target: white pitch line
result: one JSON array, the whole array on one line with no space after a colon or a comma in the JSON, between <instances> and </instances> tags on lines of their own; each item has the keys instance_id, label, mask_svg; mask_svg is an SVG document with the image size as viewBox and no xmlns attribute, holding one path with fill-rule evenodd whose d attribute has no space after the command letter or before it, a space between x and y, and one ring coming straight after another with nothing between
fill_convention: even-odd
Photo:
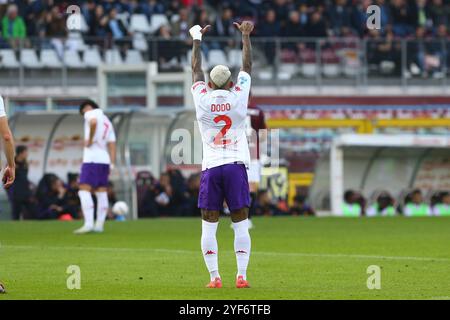
<instances>
[{"instance_id":1,"label":"white pitch line","mask_svg":"<svg viewBox=\"0 0 450 320\"><path fill-rule=\"evenodd\" d=\"M251 254L273 256L289 256L308 257L331 258L341 258L364 259L375 259L398 260L420 261L431 262L450 262L450 258L417 257L411 256L394 256L372 255L355 254L311 253L289 252L275 252L253 251ZM156 248L147 248L105 247L93 247L71 246L37 246L15 245L2 245L0 249L24 249L43 250L47 249L52 250L78 250L101 251L111 251L115 252L119 251L126 252L159 252L170 253L193 254L198 254L199 251Z\"/></svg>"}]
</instances>

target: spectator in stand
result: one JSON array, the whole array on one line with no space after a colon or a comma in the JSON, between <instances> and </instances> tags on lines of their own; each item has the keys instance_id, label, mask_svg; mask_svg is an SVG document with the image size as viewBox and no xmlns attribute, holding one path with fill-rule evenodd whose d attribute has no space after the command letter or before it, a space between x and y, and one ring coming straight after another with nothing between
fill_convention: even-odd
<instances>
[{"instance_id":1,"label":"spectator in stand","mask_svg":"<svg viewBox=\"0 0 450 320\"><path fill-rule=\"evenodd\" d=\"M126 13L129 15L139 12L143 11L145 3L143 3L140 7L138 2L133 0L134 1L124 0L117 0L116 3L113 8L117 10L121 13Z\"/></svg>"},{"instance_id":2,"label":"spectator in stand","mask_svg":"<svg viewBox=\"0 0 450 320\"><path fill-rule=\"evenodd\" d=\"M363 36L365 33L367 29L367 7L371 4L371 0L362 0L364 1L360 1L356 2L354 6L352 6L351 13L351 19L350 24L352 28L359 36Z\"/></svg>"},{"instance_id":3,"label":"spectator in stand","mask_svg":"<svg viewBox=\"0 0 450 320\"><path fill-rule=\"evenodd\" d=\"M107 189L108 201L110 205L110 208L108 209L107 216L108 219L114 219L115 217L115 216L112 212L112 207L117 201L117 197L115 191L113 182L109 181Z\"/></svg>"},{"instance_id":4,"label":"spectator in stand","mask_svg":"<svg viewBox=\"0 0 450 320\"><path fill-rule=\"evenodd\" d=\"M78 194L79 189L79 185L78 180L80 175L76 173L68 173L67 177L67 181L68 181L65 195L65 199L69 213L70 213L75 220L81 217L81 207Z\"/></svg>"},{"instance_id":5,"label":"spectator in stand","mask_svg":"<svg viewBox=\"0 0 450 320\"><path fill-rule=\"evenodd\" d=\"M447 70L450 65L450 43L448 33L448 29L446 25L444 24L440 24L442 25L437 26L437 36L434 42L435 50L438 54L440 57L442 68L445 64L447 66Z\"/></svg>"},{"instance_id":6,"label":"spectator in stand","mask_svg":"<svg viewBox=\"0 0 450 320\"><path fill-rule=\"evenodd\" d=\"M367 202L365 198L361 192L355 192L356 194L356 203L358 203L361 208L361 215L364 216L366 215L366 208Z\"/></svg>"},{"instance_id":7,"label":"spectator in stand","mask_svg":"<svg viewBox=\"0 0 450 320\"><path fill-rule=\"evenodd\" d=\"M188 31L191 25L191 22L189 18L189 14L186 8L181 8L179 11L179 19L171 25L172 36L183 40L187 40L189 39L188 35Z\"/></svg>"},{"instance_id":8,"label":"spectator in stand","mask_svg":"<svg viewBox=\"0 0 450 320\"><path fill-rule=\"evenodd\" d=\"M391 72L395 72L396 74L400 74L401 66L401 42L395 41L393 32L391 30L387 30L386 35L383 39L381 36L379 30L374 29L369 31L369 36L367 44L367 53L369 65L370 64L376 65L379 68L384 72L391 70Z\"/></svg>"},{"instance_id":9,"label":"spectator in stand","mask_svg":"<svg viewBox=\"0 0 450 320\"><path fill-rule=\"evenodd\" d=\"M192 25L198 25L202 26L211 25L212 22L209 20L208 13L205 9L200 9L202 10L196 10ZM211 43L208 41L204 41L201 48L203 53L207 56L210 49ZM191 46L191 39L185 43L187 43Z\"/></svg>"},{"instance_id":10,"label":"spectator in stand","mask_svg":"<svg viewBox=\"0 0 450 320\"><path fill-rule=\"evenodd\" d=\"M183 210L182 215L187 216L200 216L201 212L198 206L198 199L200 184L200 174L192 174L187 181L187 189L185 199L186 203Z\"/></svg>"},{"instance_id":11,"label":"spectator in stand","mask_svg":"<svg viewBox=\"0 0 450 320\"><path fill-rule=\"evenodd\" d=\"M417 16L414 12L410 5L409 6L406 0L391 0L391 5L389 10L390 10L392 21L394 34L397 36L404 37L413 34L416 26L417 20Z\"/></svg>"},{"instance_id":12,"label":"spectator in stand","mask_svg":"<svg viewBox=\"0 0 450 320\"><path fill-rule=\"evenodd\" d=\"M210 22L209 17L207 10L206 12L206 9L199 9L201 10L196 10L195 17L192 23L194 25L206 26L211 24L211 20Z\"/></svg>"},{"instance_id":13,"label":"spectator in stand","mask_svg":"<svg viewBox=\"0 0 450 320\"><path fill-rule=\"evenodd\" d=\"M125 47L129 46L129 44L130 40L126 39L129 35L129 34L125 26L122 21L117 16L117 9L113 8L109 13L108 26L109 31L114 42L116 44L125 48Z\"/></svg>"},{"instance_id":14,"label":"spectator in stand","mask_svg":"<svg viewBox=\"0 0 450 320\"><path fill-rule=\"evenodd\" d=\"M180 57L186 51L186 46L184 42L180 41L173 40L171 34L171 30L169 26L164 25L159 28L157 35L160 38L155 42L150 43L156 45L156 50L150 45L149 52L153 59L158 61L160 69L168 69L172 67L171 63L174 58L178 61ZM157 53L156 57L151 55Z\"/></svg>"},{"instance_id":15,"label":"spectator in stand","mask_svg":"<svg viewBox=\"0 0 450 320\"><path fill-rule=\"evenodd\" d=\"M255 215L260 216L269 216L278 215L279 211L276 205L273 204L270 194L267 190L260 190L258 193L256 200L255 207Z\"/></svg>"},{"instance_id":16,"label":"spectator in stand","mask_svg":"<svg viewBox=\"0 0 450 320\"><path fill-rule=\"evenodd\" d=\"M307 25L309 21L309 10L308 6L304 3L300 4L298 11L300 15L300 22L303 28L304 29Z\"/></svg>"},{"instance_id":17,"label":"spectator in stand","mask_svg":"<svg viewBox=\"0 0 450 320\"><path fill-rule=\"evenodd\" d=\"M19 42L27 36L25 23L22 17L18 16L18 8L16 4L12 4L8 6L6 14L2 20L2 34L4 39L9 41L11 47L16 48L19 46Z\"/></svg>"},{"instance_id":18,"label":"spectator in stand","mask_svg":"<svg viewBox=\"0 0 450 320\"><path fill-rule=\"evenodd\" d=\"M429 6L429 16L432 21L434 27L441 25L447 26L449 23L450 12L450 8L449 3L444 4L443 0L431 0Z\"/></svg>"},{"instance_id":19,"label":"spectator in stand","mask_svg":"<svg viewBox=\"0 0 450 320\"><path fill-rule=\"evenodd\" d=\"M92 25L93 21L94 18L95 20L96 12L96 4L94 0L89 0L85 2L84 2L82 6L81 7L81 12L86 22L89 27ZM89 32L91 31L90 29Z\"/></svg>"},{"instance_id":20,"label":"spectator in stand","mask_svg":"<svg viewBox=\"0 0 450 320\"><path fill-rule=\"evenodd\" d=\"M181 210L183 205L186 201L185 195L186 193L186 187L185 180L180 170L176 169L168 169L167 173L169 177L169 181L172 191L171 204L173 208L171 214L178 215L182 214Z\"/></svg>"},{"instance_id":21,"label":"spectator in stand","mask_svg":"<svg viewBox=\"0 0 450 320\"><path fill-rule=\"evenodd\" d=\"M233 6L234 10L233 10L236 14L234 15L238 18L246 17L253 20L257 18L258 16L260 6L263 2L260 0L241 0L239 1L229 1Z\"/></svg>"},{"instance_id":22,"label":"spectator in stand","mask_svg":"<svg viewBox=\"0 0 450 320\"><path fill-rule=\"evenodd\" d=\"M326 24L321 11L319 10L314 10L316 11L312 12L304 33L305 37L317 38L326 37L327 37L327 29ZM308 41L307 46L313 49L317 48L316 47L315 42L309 42Z\"/></svg>"},{"instance_id":23,"label":"spectator in stand","mask_svg":"<svg viewBox=\"0 0 450 320\"><path fill-rule=\"evenodd\" d=\"M342 28L350 26L351 16L351 9L347 5L347 0L334 0L334 4L330 4L327 8L327 18L329 19L331 27L331 31L334 36L338 36L342 34L341 33Z\"/></svg>"},{"instance_id":24,"label":"spectator in stand","mask_svg":"<svg viewBox=\"0 0 450 320\"><path fill-rule=\"evenodd\" d=\"M386 0L376 0L375 3L380 9L380 18L381 32L383 32L384 33L387 26L389 25L390 21L390 13L388 4Z\"/></svg>"},{"instance_id":25,"label":"spectator in stand","mask_svg":"<svg viewBox=\"0 0 450 320\"><path fill-rule=\"evenodd\" d=\"M431 209L429 205L425 203L423 199L422 193L419 189L415 189L410 195L411 200L406 203L403 214L404 213L405 216L430 216L431 214Z\"/></svg>"},{"instance_id":26,"label":"spectator in stand","mask_svg":"<svg viewBox=\"0 0 450 320\"><path fill-rule=\"evenodd\" d=\"M77 217L77 213L71 212L71 208L67 206L66 190L64 186L62 181L57 177L55 175L51 175L46 179L44 187L46 189L41 189L38 194L38 210L36 218L41 220L46 219L57 219L66 214Z\"/></svg>"},{"instance_id":27,"label":"spectator in stand","mask_svg":"<svg viewBox=\"0 0 450 320\"><path fill-rule=\"evenodd\" d=\"M300 20L300 13L297 11L291 11L289 15L289 19L284 28L282 34L285 37L304 37L304 27ZM291 41L282 43L282 47L290 50L296 53L300 52L303 48L303 44L296 41Z\"/></svg>"},{"instance_id":28,"label":"spectator in stand","mask_svg":"<svg viewBox=\"0 0 450 320\"><path fill-rule=\"evenodd\" d=\"M172 186L170 182L170 176L166 173L161 174L159 183L156 188L157 194L155 200L157 206L158 214L164 216L168 216L173 214L173 201L172 203L173 195L173 190Z\"/></svg>"},{"instance_id":29,"label":"spectator in stand","mask_svg":"<svg viewBox=\"0 0 450 320\"><path fill-rule=\"evenodd\" d=\"M414 14L414 18L417 19L414 24L415 26L427 28L432 26L432 22L431 17L429 10L429 8L427 5L427 0L416 0L416 2L413 10Z\"/></svg>"},{"instance_id":30,"label":"spectator in stand","mask_svg":"<svg viewBox=\"0 0 450 320\"><path fill-rule=\"evenodd\" d=\"M149 186L142 201L142 212L140 213L140 217L157 217L158 215L157 205L155 199L159 192L159 189L157 189L157 185L156 183Z\"/></svg>"},{"instance_id":31,"label":"spectator in stand","mask_svg":"<svg viewBox=\"0 0 450 320\"><path fill-rule=\"evenodd\" d=\"M67 34L66 29L66 19L64 15L60 12L59 7L55 6L47 13L46 18L46 29L45 33L46 37L51 38L50 42L57 52L60 57L62 57L64 50L64 46L62 38L64 38Z\"/></svg>"},{"instance_id":32,"label":"spectator in stand","mask_svg":"<svg viewBox=\"0 0 450 320\"><path fill-rule=\"evenodd\" d=\"M47 37L56 38L62 38L66 36L67 34L66 29L66 19L64 15L57 6L53 6L49 12L47 12L46 19L46 35Z\"/></svg>"},{"instance_id":33,"label":"spectator in stand","mask_svg":"<svg viewBox=\"0 0 450 320\"><path fill-rule=\"evenodd\" d=\"M269 9L266 14L264 21L259 24L259 37L273 37L281 35L281 29L279 21L277 21L276 13L273 9ZM264 54L269 65L273 65L276 54L275 49L275 43L268 41L264 45Z\"/></svg>"},{"instance_id":34,"label":"spectator in stand","mask_svg":"<svg viewBox=\"0 0 450 320\"><path fill-rule=\"evenodd\" d=\"M304 34L304 27L300 19L300 14L299 12L294 10L289 13L289 19L283 29L283 35L286 37L302 37Z\"/></svg>"},{"instance_id":35,"label":"spectator in stand","mask_svg":"<svg viewBox=\"0 0 450 320\"><path fill-rule=\"evenodd\" d=\"M202 6L203 2L203 0L181 0L182 4L187 7L198 6Z\"/></svg>"},{"instance_id":36,"label":"spectator in stand","mask_svg":"<svg viewBox=\"0 0 450 320\"><path fill-rule=\"evenodd\" d=\"M413 75L421 74L424 78L431 74L436 78L441 78L445 75L441 72L442 66L442 60L444 57L444 52L442 49L441 43L434 41L427 37L427 30L423 27L418 27L416 30L416 40L408 42L407 46L408 52L408 60L407 65L409 65Z\"/></svg>"},{"instance_id":37,"label":"spectator in stand","mask_svg":"<svg viewBox=\"0 0 450 320\"><path fill-rule=\"evenodd\" d=\"M108 30L108 16L105 14L103 6L99 5L96 5L94 13L93 11L93 15L89 20L89 29L88 36L101 38L105 38L107 36Z\"/></svg>"},{"instance_id":38,"label":"spectator in stand","mask_svg":"<svg viewBox=\"0 0 450 320\"><path fill-rule=\"evenodd\" d=\"M165 14L168 16L169 20L173 17L179 14L179 12L181 8L181 4L179 0L171 0L168 6L167 7Z\"/></svg>"},{"instance_id":39,"label":"spectator in stand","mask_svg":"<svg viewBox=\"0 0 450 320\"><path fill-rule=\"evenodd\" d=\"M26 1L28 2L22 10L24 18L27 34L30 37L40 36L42 29L42 25L45 31L45 20L41 18L45 16L45 12L40 1ZM41 19L43 23L41 24ZM21 10L18 11L21 12Z\"/></svg>"},{"instance_id":40,"label":"spectator in stand","mask_svg":"<svg viewBox=\"0 0 450 320\"><path fill-rule=\"evenodd\" d=\"M217 15L216 19L213 24L213 27L211 31L211 36L218 37L233 37L236 33L236 29L233 23L234 21L233 16L233 12L231 8L226 8L222 11L221 15ZM228 40L227 43L221 42L216 41L211 43L212 48L217 49L224 49L226 45L231 46L233 44L232 40Z\"/></svg>"},{"instance_id":41,"label":"spectator in stand","mask_svg":"<svg viewBox=\"0 0 450 320\"><path fill-rule=\"evenodd\" d=\"M362 216L363 212L363 210L360 201L360 197L358 193L352 190L347 190L344 194L344 201L341 214L346 217L357 217Z\"/></svg>"},{"instance_id":42,"label":"spectator in stand","mask_svg":"<svg viewBox=\"0 0 450 320\"><path fill-rule=\"evenodd\" d=\"M386 191L381 193L380 194L377 198L375 203L371 206L369 208L367 211L367 216L369 217L380 216L392 216L396 215L396 211L394 205L394 200L391 195L387 192Z\"/></svg>"},{"instance_id":43,"label":"spectator in stand","mask_svg":"<svg viewBox=\"0 0 450 320\"><path fill-rule=\"evenodd\" d=\"M273 3L272 7L275 12L277 18L281 23L281 28L285 28L285 24L288 20L289 15L293 10L292 5L286 0L274 0Z\"/></svg>"},{"instance_id":44,"label":"spectator in stand","mask_svg":"<svg viewBox=\"0 0 450 320\"><path fill-rule=\"evenodd\" d=\"M443 192L440 197L440 201L433 207L433 214L436 216L450 216L450 192Z\"/></svg>"},{"instance_id":45,"label":"spectator in stand","mask_svg":"<svg viewBox=\"0 0 450 320\"><path fill-rule=\"evenodd\" d=\"M149 1L143 3L142 6L142 10L145 15L150 19L153 14L165 14L165 5L161 1L153 0L147 0Z\"/></svg>"},{"instance_id":46,"label":"spectator in stand","mask_svg":"<svg viewBox=\"0 0 450 320\"><path fill-rule=\"evenodd\" d=\"M9 196L11 201L12 211L12 220L29 219L35 214L36 207L32 197L32 192L30 187L30 183L28 179L28 147L20 145L16 147L15 165L16 163L15 175L16 179L9 191Z\"/></svg>"},{"instance_id":47,"label":"spectator in stand","mask_svg":"<svg viewBox=\"0 0 450 320\"><path fill-rule=\"evenodd\" d=\"M310 205L306 203L306 197L302 195L298 195L294 197L294 201L292 206L289 209L289 215L294 216L313 216L315 215L315 211L313 209Z\"/></svg>"}]
</instances>

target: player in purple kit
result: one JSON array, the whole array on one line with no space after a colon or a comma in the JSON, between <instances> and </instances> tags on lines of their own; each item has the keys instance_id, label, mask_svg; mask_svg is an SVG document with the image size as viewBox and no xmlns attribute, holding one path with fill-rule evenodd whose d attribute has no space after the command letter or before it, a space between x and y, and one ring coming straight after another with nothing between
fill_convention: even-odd
<instances>
[{"instance_id":1,"label":"player in purple kit","mask_svg":"<svg viewBox=\"0 0 450 320\"><path fill-rule=\"evenodd\" d=\"M250 196L247 172L250 161L250 155L246 133L246 122L248 102L251 84L250 76L252 64L250 34L253 29L253 22L245 21L240 24L234 24L242 32L243 54L243 65L237 79L237 85L233 84L229 68L222 65L215 66L210 73L210 82L206 84L201 65L201 42L202 36L210 27L193 26L189 31L193 39L192 61L193 85L191 89L196 110L196 115L203 143L203 152L202 171L198 205L202 213L202 228L201 247L205 263L210 274L210 282L206 287L213 288L222 288L222 283L218 268L218 248L216 236L220 211L225 200L231 213L231 218L235 235L234 244L237 266L236 288L249 288L246 274L251 248L251 241L249 233L248 211L250 204Z\"/></svg>"},{"instance_id":2,"label":"player in purple kit","mask_svg":"<svg viewBox=\"0 0 450 320\"><path fill-rule=\"evenodd\" d=\"M110 170L114 166L116 150L116 138L113 126L108 118L94 101L88 100L80 104L80 113L85 119L84 127L85 143L83 158L83 162L79 182L79 196L84 217L84 225L73 232L77 234L82 234L92 232L103 232L104 224L109 206L107 193L108 181ZM97 217L94 224L94 203L92 197L92 192L95 192L97 203Z\"/></svg>"}]
</instances>

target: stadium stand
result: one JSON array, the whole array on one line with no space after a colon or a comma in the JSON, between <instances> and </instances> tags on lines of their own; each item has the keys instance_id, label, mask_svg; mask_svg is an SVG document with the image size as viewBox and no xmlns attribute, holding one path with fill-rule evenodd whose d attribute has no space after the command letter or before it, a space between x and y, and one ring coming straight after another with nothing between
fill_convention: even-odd
<instances>
[{"instance_id":1,"label":"stadium stand","mask_svg":"<svg viewBox=\"0 0 450 320\"><path fill-rule=\"evenodd\" d=\"M191 60L190 41L188 35L189 26L196 23L214 25L210 35L204 39L203 51L204 71L216 64L228 65L236 71L241 65L240 41L231 22L251 18L256 24L253 39L255 62L253 80L256 88L278 88L294 85L313 85L319 88L324 84L356 86L393 85L402 88L412 84L446 90L450 58L450 42L448 31L450 20L450 1L400 0L376 0L372 1L344 0L307 1L303 0L181 1L102 1L82 0L73 2L81 8L80 26L67 32L66 25L68 2L35 0L30 4L23 1L12 1L0 3L0 16L2 23L0 42L0 74L4 76L0 83L6 88L23 88L30 84L54 86L75 82L88 86L95 86L97 67L104 63L111 65L134 65L157 60L161 72L181 71ZM274 94L257 94L254 101L264 110L268 122L274 127L280 122L294 120L292 126L282 127L280 147L291 172L303 174L313 174L317 160L324 151L328 150L333 138L340 133L353 132L392 133L406 132L433 134L448 134L448 127L434 124L433 120L450 119L449 100L436 98L421 100L417 96L388 100L373 98L342 99L324 96L327 92L322 92L321 101L297 96L288 98ZM11 102L11 112L38 110L47 100L31 96ZM365 29L366 9L370 3L381 6L381 31ZM398 204L403 205L408 189L393 195ZM79 101L59 102L66 109L74 108ZM144 98L126 97L118 100L118 105ZM410 119L418 123L408 126L401 121ZM375 196L367 195L372 205L376 200ZM431 202L432 195L425 194L425 200ZM408 12L407 20L401 13ZM7 25L18 25L11 29Z\"/></svg>"},{"instance_id":2,"label":"stadium stand","mask_svg":"<svg viewBox=\"0 0 450 320\"><path fill-rule=\"evenodd\" d=\"M166 41L174 43L159 49L170 52L170 56L178 61L170 66L179 68L185 63L184 56L188 46L187 27L199 21L216 26L212 36L225 38L211 39L204 52L212 61L235 62L236 41L231 40L236 34L231 21L249 18L256 22L255 45L266 66L275 66L280 80L290 80L300 78L314 78L321 74L326 78L355 78L365 69L369 76L411 77L441 79L448 70L449 54L448 27L450 2L442 1L409 1L405 0L387 1L381 0L364 2L349 0L325 1L306 1L288 0L266 1L152 1L117 2L103 1L76 1L81 9L80 26L75 30L66 33L65 24L67 3L63 1L52 6L41 0L35 0L31 6L19 1L0 5L0 16L4 25L11 23L23 25L23 30L16 35L4 28L0 45L3 49L32 50L39 56L42 49L55 48L61 58L61 51L76 51L83 54L95 47L109 58L111 47L121 47L123 57L127 49L140 50L144 60L154 60L158 45L162 45L157 38L167 33ZM365 10L371 2L381 7L381 30L369 30L363 26L365 19ZM24 62L24 67L37 68L45 67L28 50L24 56L32 62ZM9 51L3 67L19 68ZM268 80L267 70L261 69L259 78ZM408 19L402 19L402 11L408 12ZM75 62L69 66L74 69ZM114 58L117 63L122 59ZM16 50L15 55L22 56Z\"/></svg>"}]
</instances>

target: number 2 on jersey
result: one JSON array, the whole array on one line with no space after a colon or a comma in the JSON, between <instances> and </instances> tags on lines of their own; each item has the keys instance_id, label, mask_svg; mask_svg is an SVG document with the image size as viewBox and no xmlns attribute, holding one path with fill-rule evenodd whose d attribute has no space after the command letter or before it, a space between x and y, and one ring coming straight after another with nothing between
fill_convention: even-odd
<instances>
[{"instance_id":1,"label":"number 2 on jersey","mask_svg":"<svg viewBox=\"0 0 450 320\"><path fill-rule=\"evenodd\" d=\"M225 136L228 131L231 127L232 126L232 122L231 118L225 115L218 115L213 119L215 123L224 122L226 123L214 138L214 144L217 145L226 145L231 143L231 139L225 139Z\"/></svg>"}]
</instances>

